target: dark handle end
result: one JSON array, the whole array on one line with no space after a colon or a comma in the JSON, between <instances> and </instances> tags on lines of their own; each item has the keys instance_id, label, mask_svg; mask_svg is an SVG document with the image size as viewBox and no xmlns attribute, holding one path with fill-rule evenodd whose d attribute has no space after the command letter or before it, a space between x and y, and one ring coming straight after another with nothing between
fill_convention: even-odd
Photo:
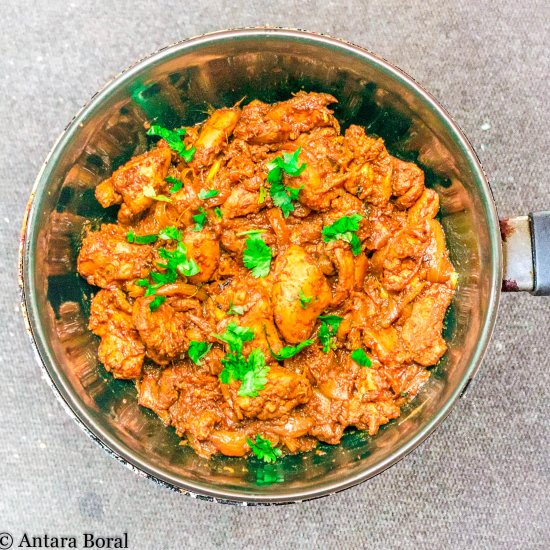
<instances>
[{"instance_id":1,"label":"dark handle end","mask_svg":"<svg viewBox=\"0 0 550 550\"><path fill-rule=\"evenodd\" d=\"M530 214L531 230L532 252L534 279L534 287L532 291L532 295L543 296L550 296L550 211L543 211Z\"/></svg>"}]
</instances>

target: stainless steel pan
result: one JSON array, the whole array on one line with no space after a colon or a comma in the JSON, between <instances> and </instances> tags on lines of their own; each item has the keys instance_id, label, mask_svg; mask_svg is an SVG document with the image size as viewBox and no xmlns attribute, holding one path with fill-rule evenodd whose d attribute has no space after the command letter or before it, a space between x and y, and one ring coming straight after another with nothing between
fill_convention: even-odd
<instances>
[{"instance_id":1,"label":"stainless steel pan","mask_svg":"<svg viewBox=\"0 0 550 550\"><path fill-rule=\"evenodd\" d=\"M301 31L263 28L217 32L175 44L133 65L102 89L72 121L51 151L35 183L23 229L21 252L21 280L25 318L38 356L58 397L86 432L118 460L142 474L183 493L228 502L259 504L294 502L324 496L362 482L392 465L421 443L442 422L479 367L494 324L504 272L504 288L543 294L550 293L549 216L543 213L504 222L504 252L496 209L487 179L471 145L449 115L432 96L400 70L363 49L340 40ZM94 186L146 145L143 121L155 118L166 126L195 123L204 119L207 106L229 106L245 96L275 102L300 89L331 92L339 101L336 114L343 124L356 123L383 137L392 153L419 163L425 171L427 183L441 194L441 219L446 231L451 258L459 273L458 289L447 318L445 333L450 350L434 369L429 382L398 420L383 428L375 438L351 431L338 446L322 445L323 454L312 453L286 457L273 467L242 459L218 457L209 462L197 457L191 449L178 445L178 439L154 414L136 405L135 390L131 382L116 381L97 364L97 340L86 328L91 289L74 271L84 221L113 219L115 212L102 210L94 199Z\"/></svg>"}]
</instances>

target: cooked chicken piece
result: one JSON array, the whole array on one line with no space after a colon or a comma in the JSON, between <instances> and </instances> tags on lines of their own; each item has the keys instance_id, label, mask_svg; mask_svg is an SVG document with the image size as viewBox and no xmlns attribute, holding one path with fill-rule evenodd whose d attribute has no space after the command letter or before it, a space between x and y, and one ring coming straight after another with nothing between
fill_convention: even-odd
<instances>
[{"instance_id":1,"label":"cooked chicken piece","mask_svg":"<svg viewBox=\"0 0 550 550\"><path fill-rule=\"evenodd\" d=\"M398 198L395 201L396 205L402 208L410 208L419 200L424 190L424 173L416 164L403 161L391 156L392 165L391 184L392 194Z\"/></svg>"},{"instance_id":2,"label":"cooked chicken piece","mask_svg":"<svg viewBox=\"0 0 550 550\"><path fill-rule=\"evenodd\" d=\"M419 225L405 227L396 233L384 247L374 253L371 259L372 271L379 276L381 282L386 289L394 291L399 291L410 281L420 268L422 258L430 242L430 230L427 221Z\"/></svg>"},{"instance_id":3,"label":"cooked chicken piece","mask_svg":"<svg viewBox=\"0 0 550 550\"><path fill-rule=\"evenodd\" d=\"M440 223L434 219L428 220L431 236L430 243L427 248L424 258L424 267L426 270L426 280L436 283L445 283L450 280L454 272L454 268L448 257L448 251L446 245L445 235Z\"/></svg>"},{"instance_id":4,"label":"cooked chicken piece","mask_svg":"<svg viewBox=\"0 0 550 550\"><path fill-rule=\"evenodd\" d=\"M340 240L327 243L325 248L327 255L335 265L338 276L337 284L334 288L334 292L331 306L336 307L346 300L353 289L355 285L355 277L356 273L355 264L355 258L348 244ZM366 262L366 257L361 253L357 258L361 258L360 263Z\"/></svg>"},{"instance_id":5,"label":"cooked chicken piece","mask_svg":"<svg viewBox=\"0 0 550 550\"><path fill-rule=\"evenodd\" d=\"M226 456L240 457L246 455L250 449L250 448L247 442L248 434L240 431L222 430L217 429L211 432L208 440L216 447L217 451Z\"/></svg>"},{"instance_id":6,"label":"cooked chicken piece","mask_svg":"<svg viewBox=\"0 0 550 550\"><path fill-rule=\"evenodd\" d=\"M233 187L231 193L223 205L222 210L223 219L229 219L258 212L266 205L260 203L259 200L260 195L258 191L249 191L243 184Z\"/></svg>"},{"instance_id":7,"label":"cooked chicken piece","mask_svg":"<svg viewBox=\"0 0 550 550\"><path fill-rule=\"evenodd\" d=\"M178 393L176 385L177 379L177 368L172 368L162 369L155 367L146 367L142 377L137 384L139 405L151 409L162 419L165 424L170 424L170 418L169 409L178 397Z\"/></svg>"},{"instance_id":8,"label":"cooked chicken piece","mask_svg":"<svg viewBox=\"0 0 550 550\"><path fill-rule=\"evenodd\" d=\"M148 276L153 258L152 246L129 243L126 238L127 232L122 226L111 224L103 224L99 231L89 231L83 240L77 263L77 269L80 275L86 278L88 283L104 288L114 288L127 281Z\"/></svg>"},{"instance_id":9,"label":"cooked chicken piece","mask_svg":"<svg viewBox=\"0 0 550 550\"><path fill-rule=\"evenodd\" d=\"M304 412L313 419L314 424L310 429L308 434L322 441L331 444L335 444L339 443L342 437L346 424L340 423L339 419L345 404L339 400L332 400L327 397L318 389L314 387L310 401L304 406Z\"/></svg>"},{"instance_id":10,"label":"cooked chicken piece","mask_svg":"<svg viewBox=\"0 0 550 550\"><path fill-rule=\"evenodd\" d=\"M370 205L364 215L364 219L361 222L358 234L366 249L371 251L378 250L386 245L391 237L405 225L407 220L398 216L391 207L383 209Z\"/></svg>"},{"instance_id":11,"label":"cooked chicken piece","mask_svg":"<svg viewBox=\"0 0 550 550\"><path fill-rule=\"evenodd\" d=\"M256 418L260 420L265 420L277 418L289 413L292 409L307 402L311 396L311 385L303 375L297 374L283 367L271 366L267 375L267 382L265 386L256 397L241 396L236 394L241 382L235 382L231 384L232 401L241 413L248 418Z\"/></svg>"},{"instance_id":12,"label":"cooked chicken piece","mask_svg":"<svg viewBox=\"0 0 550 550\"><path fill-rule=\"evenodd\" d=\"M367 327L363 329L363 337L364 345L371 350L374 357L378 359L383 365L393 367L403 363L411 362L412 358L411 354L403 342L399 332L394 326L389 326L382 328Z\"/></svg>"},{"instance_id":13,"label":"cooked chicken piece","mask_svg":"<svg viewBox=\"0 0 550 550\"><path fill-rule=\"evenodd\" d=\"M246 276L233 279L230 283L216 299L216 303L227 313L232 308L236 308L240 315L225 316L218 325L215 332L219 334L223 332L229 322L234 321L241 326L251 328L254 332L254 340L245 344L243 350L246 356L254 348L259 348L264 355L267 363L275 361L270 352L278 352L282 346L280 338L274 323L273 314L273 309L270 297L271 291L271 283L264 279L256 279L247 274Z\"/></svg>"},{"instance_id":14,"label":"cooked chicken piece","mask_svg":"<svg viewBox=\"0 0 550 550\"><path fill-rule=\"evenodd\" d=\"M156 148L134 158L114 172L110 180L115 194L112 196L120 195L126 207L131 215L135 215L144 211L152 205L153 199L144 194L144 189L148 188L153 190L155 194L161 194L166 185L164 179L167 175L172 155L169 147L162 142ZM100 202L105 200L105 190L109 188L109 184L104 181L97 197Z\"/></svg>"},{"instance_id":15,"label":"cooked chicken piece","mask_svg":"<svg viewBox=\"0 0 550 550\"><path fill-rule=\"evenodd\" d=\"M319 345L314 344L303 350L301 358L304 364L304 371L311 383L319 389L327 398L331 399L344 401L350 398L353 386L353 382L358 370L357 366L349 360L349 353L345 357L341 357L332 352L324 353Z\"/></svg>"},{"instance_id":16,"label":"cooked chicken piece","mask_svg":"<svg viewBox=\"0 0 550 550\"><path fill-rule=\"evenodd\" d=\"M88 328L95 334L101 337L98 353L99 358L107 370L116 378L130 379L139 377L145 354L145 348L133 324L132 317L132 307L121 290L115 289L111 290L101 290L93 297Z\"/></svg>"},{"instance_id":17,"label":"cooked chicken piece","mask_svg":"<svg viewBox=\"0 0 550 550\"><path fill-rule=\"evenodd\" d=\"M147 370L144 377L138 386L140 405L150 408L163 419L165 423L174 426L178 435L185 437L198 454L207 458L217 451L216 446L207 440L216 426L226 427L227 416L232 414L229 408L225 406L221 392L218 378L194 367L185 362L178 365L164 370Z\"/></svg>"},{"instance_id":18,"label":"cooked chicken piece","mask_svg":"<svg viewBox=\"0 0 550 550\"><path fill-rule=\"evenodd\" d=\"M295 96L286 101L270 105L257 100L251 102L243 108L241 117L234 131L236 137L255 144L284 142L290 139L295 140L301 133L310 131L316 127L332 126L339 129L338 123L327 106L338 101L330 94L298 92Z\"/></svg>"},{"instance_id":19,"label":"cooked chicken piece","mask_svg":"<svg viewBox=\"0 0 550 550\"><path fill-rule=\"evenodd\" d=\"M201 169L210 166L213 162L216 156L227 143L240 117L240 110L236 109L223 108L215 111L205 122L202 127L198 139L193 143L196 150L194 157L191 164L194 168Z\"/></svg>"},{"instance_id":20,"label":"cooked chicken piece","mask_svg":"<svg viewBox=\"0 0 550 550\"><path fill-rule=\"evenodd\" d=\"M200 269L199 273L188 278L191 283L196 284L205 282L210 280L218 267L220 258L220 248L219 241L214 232L205 228L200 231L195 231L191 229L186 230L183 235L183 242L187 249L187 257L194 259Z\"/></svg>"},{"instance_id":21,"label":"cooked chicken piece","mask_svg":"<svg viewBox=\"0 0 550 550\"><path fill-rule=\"evenodd\" d=\"M202 309L198 300L186 299L183 305L180 300L172 299L166 301L153 311L149 307L154 297L144 297L136 299L133 309L133 318L134 324L147 348L147 356L162 366L179 357L187 350L190 338L200 340L198 329L195 320L201 315Z\"/></svg>"},{"instance_id":22,"label":"cooked chicken piece","mask_svg":"<svg viewBox=\"0 0 550 550\"><path fill-rule=\"evenodd\" d=\"M439 210L439 195L432 189L425 188L419 199L411 206L407 212L408 220L411 225L419 224L424 220L429 220L435 218Z\"/></svg>"},{"instance_id":23,"label":"cooked chicken piece","mask_svg":"<svg viewBox=\"0 0 550 550\"><path fill-rule=\"evenodd\" d=\"M450 304L453 292L449 286L434 283L413 303L411 316L404 323L401 335L404 343L410 352L414 360L421 365L426 366L434 365L443 355L447 348L445 341L442 336L443 322L447 309Z\"/></svg>"},{"instance_id":24,"label":"cooked chicken piece","mask_svg":"<svg viewBox=\"0 0 550 550\"><path fill-rule=\"evenodd\" d=\"M356 393L348 404L345 420L346 424L355 425L358 429L367 430L369 435L375 435L378 431L381 425L387 424L391 420L400 416L400 408L394 401L390 399L382 401L368 402L360 393Z\"/></svg>"},{"instance_id":25,"label":"cooked chicken piece","mask_svg":"<svg viewBox=\"0 0 550 550\"><path fill-rule=\"evenodd\" d=\"M122 203L122 196L116 192L113 186L112 178L109 178L98 185L95 190L95 196L99 203L105 208L113 205Z\"/></svg>"},{"instance_id":26,"label":"cooked chicken piece","mask_svg":"<svg viewBox=\"0 0 550 550\"><path fill-rule=\"evenodd\" d=\"M385 148L383 140L368 137L363 128L352 124L345 132L345 145L353 155L353 160L349 167L350 171L345 183L346 190L361 199L376 206L383 207L388 203L392 193L392 159Z\"/></svg>"},{"instance_id":27,"label":"cooked chicken piece","mask_svg":"<svg viewBox=\"0 0 550 550\"><path fill-rule=\"evenodd\" d=\"M313 259L303 248L296 245L292 245L279 255L272 270L274 283L272 297L274 316L276 324L284 339L291 344L296 344L310 337L315 325L317 318L326 308L332 300L332 295L327 281ZM309 302L302 304L301 297L312 298Z\"/></svg>"}]
</instances>

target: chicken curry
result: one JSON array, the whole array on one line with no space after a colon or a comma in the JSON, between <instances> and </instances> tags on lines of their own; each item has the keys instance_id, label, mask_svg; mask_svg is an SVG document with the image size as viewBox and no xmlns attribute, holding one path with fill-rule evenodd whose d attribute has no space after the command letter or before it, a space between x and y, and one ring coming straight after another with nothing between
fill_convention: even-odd
<instances>
[{"instance_id":1,"label":"chicken curry","mask_svg":"<svg viewBox=\"0 0 550 550\"><path fill-rule=\"evenodd\" d=\"M424 185L424 173L417 165L389 155L382 139L367 135L362 127L352 124L343 133L330 107L337 100L329 94L299 92L287 101L271 104L258 101L217 110L199 126L173 129L147 124L153 147L122 166L95 188L96 198L103 207L120 205L117 222L86 231L78 258L78 273L98 289L92 300L89 327L100 339L98 359L115 378L135 380L140 405L151 409L202 457L254 455L269 463L283 454L313 450L319 441L337 445L349 425L376 435L380 426L399 416L401 407L418 392L447 348L442 335L444 318L456 285L456 274L448 256L443 229L436 217L439 209L439 194Z\"/></svg>"}]
</instances>

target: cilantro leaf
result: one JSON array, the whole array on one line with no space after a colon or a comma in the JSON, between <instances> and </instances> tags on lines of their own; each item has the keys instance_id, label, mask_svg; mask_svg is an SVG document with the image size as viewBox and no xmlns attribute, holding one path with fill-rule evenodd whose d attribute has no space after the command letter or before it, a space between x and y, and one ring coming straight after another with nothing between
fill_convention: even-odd
<instances>
[{"instance_id":1,"label":"cilantro leaf","mask_svg":"<svg viewBox=\"0 0 550 550\"><path fill-rule=\"evenodd\" d=\"M219 191L215 189L208 190L202 189L201 189L198 194L199 199L204 200L215 197L219 195Z\"/></svg>"},{"instance_id":2,"label":"cilantro leaf","mask_svg":"<svg viewBox=\"0 0 550 550\"><path fill-rule=\"evenodd\" d=\"M161 239L166 240L178 240L178 241L182 239L182 233L174 226L167 226L160 230L158 235Z\"/></svg>"},{"instance_id":3,"label":"cilantro leaf","mask_svg":"<svg viewBox=\"0 0 550 550\"><path fill-rule=\"evenodd\" d=\"M296 188L287 187L283 183L283 173L295 177L300 175L306 167L306 163L298 164L298 157L301 151L301 146L293 153L283 153L283 155L275 158L266 165L269 171L266 180L270 185L270 195L275 206L280 207L285 218L295 209L292 200L298 200L299 193L303 186Z\"/></svg>"},{"instance_id":4,"label":"cilantro leaf","mask_svg":"<svg viewBox=\"0 0 550 550\"><path fill-rule=\"evenodd\" d=\"M313 344L314 340L313 339L309 339L301 342L295 346L285 346L276 353L270 348L270 351L273 357L279 361L292 357L297 354L303 349Z\"/></svg>"},{"instance_id":5,"label":"cilantro leaf","mask_svg":"<svg viewBox=\"0 0 550 550\"><path fill-rule=\"evenodd\" d=\"M351 246L353 254L356 256L361 252L361 243L356 233L359 228L359 223L363 217L359 214L355 213L350 216L344 216L340 218L332 224L323 228L322 230L323 240L326 242L334 241L339 239L349 243Z\"/></svg>"},{"instance_id":6,"label":"cilantro leaf","mask_svg":"<svg viewBox=\"0 0 550 550\"><path fill-rule=\"evenodd\" d=\"M364 351L364 350L360 348L355 350L351 353L351 357L353 361L354 361L361 366L366 367L370 367L372 366L372 362L371 360Z\"/></svg>"},{"instance_id":7,"label":"cilantro leaf","mask_svg":"<svg viewBox=\"0 0 550 550\"><path fill-rule=\"evenodd\" d=\"M170 198L169 198L164 195L157 195L155 190L153 186L151 185L147 185L143 187L143 195L154 200L162 202L166 202L170 203L172 202Z\"/></svg>"},{"instance_id":8,"label":"cilantro leaf","mask_svg":"<svg viewBox=\"0 0 550 550\"><path fill-rule=\"evenodd\" d=\"M190 277L199 273L201 271L193 258L189 259L187 256L187 249L183 242L179 241L175 250L170 251L165 248L160 248L158 252L162 259L167 260L167 264L157 263L158 266L167 270L177 272L185 276Z\"/></svg>"},{"instance_id":9,"label":"cilantro leaf","mask_svg":"<svg viewBox=\"0 0 550 550\"><path fill-rule=\"evenodd\" d=\"M301 288L299 298L301 304L301 308L306 309L308 303L310 303L313 298L312 296L307 297Z\"/></svg>"},{"instance_id":10,"label":"cilantro leaf","mask_svg":"<svg viewBox=\"0 0 550 550\"><path fill-rule=\"evenodd\" d=\"M266 198L266 188L262 185L261 184L259 191L259 193L258 204L262 204L265 202Z\"/></svg>"},{"instance_id":11,"label":"cilantro leaf","mask_svg":"<svg viewBox=\"0 0 550 550\"><path fill-rule=\"evenodd\" d=\"M254 331L250 328L237 325L234 321L227 325L225 332L221 335L214 334L211 335L228 344L230 350L236 353L241 353L245 342L253 340L255 336Z\"/></svg>"},{"instance_id":12,"label":"cilantro leaf","mask_svg":"<svg viewBox=\"0 0 550 550\"><path fill-rule=\"evenodd\" d=\"M201 365L201 360L210 350L213 345L206 342L191 340L189 345L188 354L189 358L197 365Z\"/></svg>"},{"instance_id":13,"label":"cilantro leaf","mask_svg":"<svg viewBox=\"0 0 550 550\"><path fill-rule=\"evenodd\" d=\"M127 234L127 240L129 243L142 244L150 244L156 242L158 236L154 234L144 235L135 235L134 230L129 230Z\"/></svg>"},{"instance_id":14,"label":"cilantro leaf","mask_svg":"<svg viewBox=\"0 0 550 550\"><path fill-rule=\"evenodd\" d=\"M265 357L260 349L256 348L251 351L247 359L243 356L242 351L245 342L253 340L255 336L254 331L246 327L242 327L233 322L228 324L226 331L221 335L215 334L211 335L221 340L227 344L230 350L222 360L223 369L219 375L219 380L226 385L235 380L241 380L241 385L238 391L238 395L254 397L258 395L258 392L264 388L267 381L267 376L269 369L265 361Z\"/></svg>"},{"instance_id":15,"label":"cilantro leaf","mask_svg":"<svg viewBox=\"0 0 550 550\"><path fill-rule=\"evenodd\" d=\"M266 230L258 229L254 230L249 230L236 233L236 236L257 236L262 234L266 232Z\"/></svg>"},{"instance_id":16,"label":"cilantro leaf","mask_svg":"<svg viewBox=\"0 0 550 550\"><path fill-rule=\"evenodd\" d=\"M247 442L251 449L258 459L262 460L267 463L274 463L282 454L282 450L273 446L269 440L262 437L258 434L256 438L255 442L248 438L247 437Z\"/></svg>"},{"instance_id":17,"label":"cilantro leaf","mask_svg":"<svg viewBox=\"0 0 550 550\"><path fill-rule=\"evenodd\" d=\"M321 321L321 325L318 333L318 337L323 346L323 352L328 353L330 349L335 349L334 338L340 325L344 318L334 315L323 315L318 317Z\"/></svg>"},{"instance_id":18,"label":"cilantro leaf","mask_svg":"<svg viewBox=\"0 0 550 550\"><path fill-rule=\"evenodd\" d=\"M285 218L295 209L292 200L297 200L299 192L303 187L295 189L287 187L283 184L282 180L277 180L270 185L270 195L274 205L281 209Z\"/></svg>"},{"instance_id":19,"label":"cilantro leaf","mask_svg":"<svg viewBox=\"0 0 550 550\"><path fill-rule=\"evenodd\" d=\"M248 357L246 370L243 374L242 379L242 383L237 393L241 396L257 397L259 391L263 389L267 382L267 375L270 369L266 364L265 357L261 350L256 348L251 351Z\"/></svg>"},{"instance_id":20,"label":"cilantro leaf","mask_svg":"<svg viewBox=\"0 0 550 550\"><path fill-rule=\"evenodd\" d=\"M193 216L192 217L193 221L195 221L196 225L194 229L192 230L197 231L201 231L204 227L207 221L207 217L206 212L203 207L199 207L198 210L199 213Z\"/></svg>"},{"instance_id":21,"label":"cilantro leaf","mask_svg":"<svg viewBox=\"0 0 550 550\"><path fill-rule=\"evenodd\" d=\"M157 309L166 301L166 297L164 296L155 296L155 298L150 302L149 307L151 312L153 312Z\"/></svg>"},{"instance_id":22,"label":"cilantro leaf","mask_svg":"<svg viewBox=\"0 0 550 550\"><path fill-rule=\"evenodd\" d=\"M168 191L173 194L174 193L178 192L183 186L183 182L180 180L176 178L171 176L168 176L163 179L168 183L172 183L172 187Z\"/></svg>"},{"instance_id":23,"label":"cilantro leaf","mask_svg":"<svg viewBox=\"0 0 550 550\"><path fill-rule=\"evenodd\" d=\"M191 162L194 156L196 149L193 147L186 149L184 144L181 138L186 134L186 130L182 128L170 130L159 125L151 125L146 133L150 136L158 136L164 139L172 150L182 157L187 163Z\"/></svg>"},{"instance_id":24,"label":"cilantro leaf","mask_svg":"<svg viewBox=\"0 0 550 550\"><path fill-rule=\"evenodd\" d=\"M214 210L216 216L220 219L222 219L223 215L220 207L216 207Z\"/></svg>"},{"instance_id":25,"label":"cilantro leaf","mask_svg":"<svg viewBox=\"0 0 550 550\"><path fill-rule=\"evenodd\" d=\"M284 153L280 156L276 157L266 165L269 171L268 176L268 181L271 183L282 178L282 172L294 177L298 176L306 169L306 163L298 164L298 158L301 152L301 147L299 147L292 153Z\"/></svg>"},{"instance_id":26,"label":"cilantro leaf","mask_svg":"<svg viewBox=\"0 0 550 550\"><path fill-rule=\"evenodd\" d=\"M252 235L247 238L243 256L243 263L247 268L252 270L253 277L258 278L264 277L269 274L272 257L272 249L264 242L262 238L257 235Z\"/></svg>"}]
</instances>

